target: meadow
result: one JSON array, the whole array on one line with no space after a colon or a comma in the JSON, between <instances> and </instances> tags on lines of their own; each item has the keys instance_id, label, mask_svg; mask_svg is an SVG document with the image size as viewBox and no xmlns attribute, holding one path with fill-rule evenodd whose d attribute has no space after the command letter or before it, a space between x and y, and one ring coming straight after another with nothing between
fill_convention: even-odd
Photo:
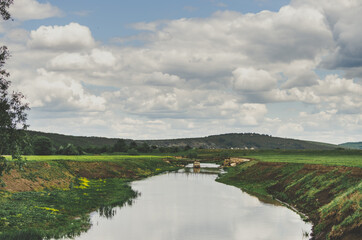
<instances>
[{"instance_id":1,"label":"meadow","mask_svg":"<svg viewBox=\"0 0 362 240\"><path fill-rule=\"evenodd\" d=\"M28 155L26 156L22 156L28 161L57 161L61 160L78 161L87 161L85 162L95 161L99 162L100 161L108 161L113 162L111 161L130 160L160 160L168 158L170 159L174 159L176 157L171 156L161 155L47 155L43 156L35 155ZM11 160L11 156L4 156L9 160Z\"/></svg>"},{"instance_id":2,"label":"meadow","mask_svg":"<svg viewBox=\"0 0 362 240\"><path fill-rule=\"evenodd\" d=\"M215 158L225 155L232 157L237 157L254 159L259 161L266 162L300 163L305 164L318 164L335 166L362 167L362 150L345 150L338 149L334 150L198 150L199 157L206 159Z\"/></svg>"}]
</instances>

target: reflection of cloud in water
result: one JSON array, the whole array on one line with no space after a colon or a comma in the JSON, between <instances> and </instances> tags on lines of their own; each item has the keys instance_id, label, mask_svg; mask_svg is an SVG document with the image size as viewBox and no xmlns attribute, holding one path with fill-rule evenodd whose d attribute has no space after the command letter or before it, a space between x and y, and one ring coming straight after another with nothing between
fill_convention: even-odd
<instances>
[{"instance_id":1,"label":"reflection of cloud in water","mask_svg":"<svg viewBox=\"0 0 362 240\"><path fill-rule=\"evenodd\" d=\"M256 198L245 193L234 187L215 182L216 174L174 173L168 173L132 183L132 188L142 193L132 206L126 206L117 210L117 214L110 220L105 219L98 216L92 216L92 222L97 224L90 231L79 238L88 240L97 239L110 239L155 240L220 240L259 239L302 240L302 229L310 230L311 226L303 223L297 214L286 208L262 203Z\"/></svg>"}]
</instances>

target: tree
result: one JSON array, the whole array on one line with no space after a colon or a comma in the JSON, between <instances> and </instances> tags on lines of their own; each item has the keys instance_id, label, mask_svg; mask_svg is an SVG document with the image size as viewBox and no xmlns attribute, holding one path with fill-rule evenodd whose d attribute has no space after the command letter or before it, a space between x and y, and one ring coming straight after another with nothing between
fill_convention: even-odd
<instances>
[{"instance_id":1,"label":"tree","mask_svg":"<svg viewBox=\"0 0 362 240\"><path fill-rule=\"evenodd\" d=\"M129 146L129 149L133 149L131 148L136 149L137 149L137 143L134 141L132 141Z\"/></svg>"},{"instance_id":2,"label":"tree","mask_svg":"<svg viewBox=\"0 0 362 240\"><path fill-rule=\"evenodd\" d=\"M145 153L149 153L150 151L150 146L145 142L143 143L141 144L143 145L138 146L137 149L139 152Z\"/></svg>"},{"instance_id":3,"label":"tree","mask_svg":"<svg viewBox=\"0 0 362 240\"><path fill-rule=\"evenodd\" d=\"M10 15L10 14L7 9L9 8L9 7L13 2L13 0L0 0L0 14L4 20L9 20L11 16Z\"/></svg>"},{"instance_id":4,"label":"tree","mask_svg":"<svg viewBox=\"0 0 362 240\"><path fill-rule=\"evenodd\" d=\"M23 162L21 156L20 146L24 145L23 142L25 138L25 134L24 130L29 126L26 124L27 116L25 111L29 109L28 105L23 103L24 95L18 92L9 93L9 88L12 83L8 80L9 74L4 68L6 61L10 56L9 52L6 46L1 46L0 49L0 178L4 172L8 172L10 170L10 166L7 160L2 155L5 153L12 155L12 158L16 160L16 161L21 169ZM3 19L7 21L11 17L8 11L9 6L13 3L13 0L0 0L0 14Z\"/></svg>"},{"instance_id":5,"label":"tree","mask_svg":"<svg viewBox=\"0 0 362 240\"><path fill-rule=\"evenodd\" d=\"M70 143L64 148L63 153L65 155L79 155L79 151L77 149L73 144Z\"/></svg>"},{"instance_id":6,"label":"tree","mask_svg":"<svg viewBox=\"0 0 362 240\"><path fill-rule=\"evenodd\" d=\"M191 146L187 145L184 147L184 151L188 151L192 149Z\"/></svg>"},{"instance_id":7,"label":"tree","mask_svg":"<svg viewBox=\"0 0 362 240\"><path fill-rule=\"evenodd\" d=\"M129 150L128 148L127 154L130 155L139 155L138 151L136 149L132 148L130 148Z\"/></svg>"},{"instance_id":8,"label":"tree","mask_svg":"<svg viewBox=\"0 0 362 240\"><path fill-rule=\"evenodd\" d=\"M187 158L191 159L195 159L199 156L198 155L196 151L189 151L186 156Z\"/></svg>"},{"instance_id":9,"label":"tree","mask_svg":"<svg viewBox=\"0 0 362 240\"><path fill-rule=\"evenodd\" d=\"M53 145L50 139L46 137L42 136L37 136L34 140L33 144L34 148L34 153L37 155L52 155L54 151L53 150Z\"/></svg>"},{"instance_id":10,"label":"tree","mask_svg":"<svg viewBox=\"0 0 362 240\"><path fill-rule=\"evenodd\" d=\"M224 160L230 158L231 155L230 152L226 151L223 151L217 154L217 155L220 159Z\"/></svg>"},{"instance_id":11,"label":"tree","mask_svg":"<svg viewBox=\"0 0 362 240\"><path fill-rule=\"evenodd\" d=\"M128 148L127 149L127 145L124 139L118 139L116 143L114 144L113 149L114 152L127 152Z\"/></svg>"}]
</instances>

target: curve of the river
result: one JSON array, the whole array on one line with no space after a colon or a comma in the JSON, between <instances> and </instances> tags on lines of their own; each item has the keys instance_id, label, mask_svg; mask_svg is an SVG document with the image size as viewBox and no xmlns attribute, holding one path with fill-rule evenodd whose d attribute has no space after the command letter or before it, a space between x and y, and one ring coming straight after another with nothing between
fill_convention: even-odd
<instances>
[{"instance_id":1,"label":"curve of the river","mask_svg":"<svg viewBox=\"0 0 362 240\"><path fill-rule=\"evenodd\" d=\"M287 208L264 203L237 188L216 182L218 170L214 169L202 169L200 173L194 173L192 169L187 168L179 171L151 177L140 181L136 181L131 184L132 188L140 193L139 197L130 205L115 209L115 215L111 218L101 217L99 213L95 212L91 214L91 221L93 225L90 230L76 239L97 240L101 239L106 240L124 239L131 240L255 240L297 240L308 239L304 232L310 232L312 227L311 223L305 223L298 214Z\"/></svg>"}]
</instances>

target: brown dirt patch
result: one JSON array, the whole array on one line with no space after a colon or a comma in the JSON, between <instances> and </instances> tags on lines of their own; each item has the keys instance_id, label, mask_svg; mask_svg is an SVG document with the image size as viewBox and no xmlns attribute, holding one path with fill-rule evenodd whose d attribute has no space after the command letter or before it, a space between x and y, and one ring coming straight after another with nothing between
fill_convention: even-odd
<instances>
[{"instance_id":1,"label":"brown dirt patch","mask_svg":"<svg viewBox=\"0 0 362 240\"><path fill-rule=\"evenodd\" d=\"M112 162L64 162L64 165L76 176L84 177L92 179L107 178L134 178L136 174L132 171L128 170L116 163Z\"/></svg>"},{"instance_id":2,"label":"brown dirt patch","mask_svg":"<svg viewBox=\"0 0 362 240\"><path fill-rule=\"evenodd\" d=\"M9 174L5 174L2 178L5 184L5 187L0 187L0 190L3 190L11 192L37 191L47 188L48 189L65 189L69 187L69 185L73 178L69 173L65 173L60 176L59 177L59 173L54 171L56 169L52 169L50 165L44 164L43 166L47 173L46 176L43 171L26 167L24 171L20 171L17 169L12 169Z\"/></svg>"}]
</instances>

